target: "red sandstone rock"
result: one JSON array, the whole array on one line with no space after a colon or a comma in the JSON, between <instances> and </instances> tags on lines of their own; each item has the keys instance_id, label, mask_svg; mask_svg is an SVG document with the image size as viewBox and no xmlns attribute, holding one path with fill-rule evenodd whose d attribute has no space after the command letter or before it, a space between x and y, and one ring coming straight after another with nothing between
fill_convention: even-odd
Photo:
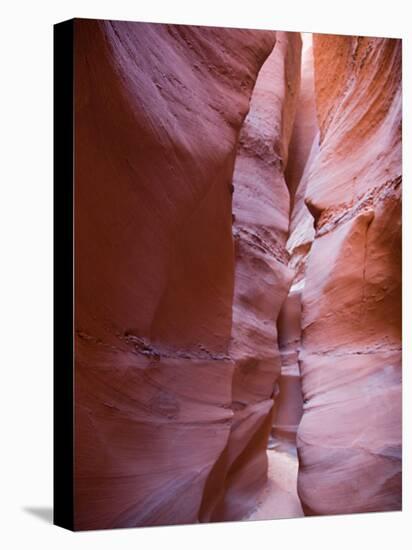
<instances>
[{"instance_id":1,"label":"red sandstone rock","mask_svg":"<svg viewBox=\"0 0 412 550\"><path fill-rule=\"evenodd\" d=\"M292 273L287 267L288 257L285 250L288 229L289 197L283 173L291 134L300 76L300 55L301 41L298 33L277 33L276 45L260 71L252 96L250 110L242 128L233 181L234 185L233 211L235 216L233 228L236 262L232 338L230 353L235 362L232 390L234 417L227 448L221 462L221 476L215 475L209 489L216 497L215 510L204 510L204 520L241 519L256 505L256 500L267 479L267 442L272 423L273 393L280 371L280 357L278 349L276 321L290 284Z\"/></svg>"},{"instance_id":2,"label":"red sandstone rock","mask_svg":"<svg viewBox=\"0 0 412 550\"><path fill-rule=\"evenodd\" d=\"M313 219L304 202L305 193L311 161L317 150L318 132L314 88L312 42L312 34L303 33L301 76L299 95L289 151L289 158L285 173L285 178L291 197L288 249L291 253L289 265L294 270L293 285L278 317L278 340L281 354L282 368L279 382L279 394L274 412L274 423L272 433L275 438L288 439L295 442L297 429L302 413L302 399L300 375L298 361L301 339L301 282L305 268L305 261L313 239Z\"/></svg>"},{"instance_id":3,"label":"red sandstone rock","mask_svg":"<svg viewBox=\"0 0 412 550\"><path fill-rule=\"evenodd\" d=\"M278 340L281 359L281 375L279 379L279 396L275 403L274 422L272 433L276 438L286 439L295 443L297 430L302 414L302 398L300 372L298 362L298 357L301 345L301 291L291 289L278 318Z\"/></svg>"},{"instance_id":4,"label":"red sandstone rock","mask_svg":"<svg viewBox=\"0 0 412 550\"><path fill-rule=\"evenodd\" d=\"M258 71L274 45L274 32L80 20L75 22L76 143L76 350L75 397L76 401L75 526L80 529L198 522L200 508L210 506L205 486L227 444L232 424L232 391L233 363L228 356L231 335L234 259L232 232L232 178L238 138Z\"/></svg>"},{"instance_id":5,"label":"red sandstone rock","mask_svg":"<svg viewBox=\"0 0 412 550\"><path fill-rule=\"evenodd\" d=\"M399 509L401 500L400 420L400 41L318 35L305 45L300 93L300 36L296 33L278 33L274 32L80 20L76 21L76 347L75 396L76 403L75 524L78 529L232 520L249 517L265 487L267 472L266 443L274 420L275 434L293 436L302 411L297 362L302 372L304 413L298 432L300 465L298 490L306 514L320 514Z\"/></svg>"},{"instance_id":6,"label":"red sandstone rock","mask_svg":"<svg viewBox=\"0 0 412 550\"><path fill-rule=\"evenodd\" d=\"M303 39L301 87L299 96L298 107L295 119L289 154L289 161L285 175L291 195L291 206L289 232L287 248L291 256L290 267L295 271L293 288L301 289L301 282L304 275L307 257L314 237L313 219L305 203L306 188L311 176L311 166L318 153L319 147L319 132L316 109L314 81L314 73L312 39L312 34L303 33Z\"/></svg>"},{"instance_id":7,"label":"red sandstone rock","mask_svg":"<svg viewBox=\"0 0 412 550\"><path fill-rule=\"evenodd\" d=\"M300 358L305 406L298 434L300 464L298 490L306 514L330 514L401 509L401 230L400 225L401 133L401 44L399 40L314 35L316 105L320 129L320 149L311 160L305 195L305 199L314 218L316 233L302 278L303 340Z\"/></svg>"},{"instance_id":8,"label":"red sandstone rock","mask_svg":"<svg viewBox=\"0 0 412 550\"><path fill-rule=\"evenodd\" d=\"M314 140L317 139L318 127L315 98L313 66L313 58L312 33L302 33L302 48L301 79L296 114L294 120L293 131L288 154L289 160L285 172L285 176L292 199L292 206L296 198L301 195L304 186L299 186L299 193L296 192L304 171Z\"/></svg>"}]
</instances>

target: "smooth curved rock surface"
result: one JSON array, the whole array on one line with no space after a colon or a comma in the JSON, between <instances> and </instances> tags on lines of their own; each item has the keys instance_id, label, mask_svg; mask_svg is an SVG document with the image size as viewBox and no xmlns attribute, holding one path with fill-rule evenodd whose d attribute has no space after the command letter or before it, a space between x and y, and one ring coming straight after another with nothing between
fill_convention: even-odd
<instances>
[{"instance_id":1,"label":"smooth curved rock surface","mask_svg":"<svg viewBox=\"0 0 412 550\"><path fill-rule=\"evenodd\" d=\"M300 92L289 153L289 160L285 174L286 179L291 196L291 204L289 233L287 245L287 249L291 257L289 265L294 271L293 287L300 291L306 267L307 258L315 235L313 219L305 202L306 189L311 177L311 167L319 152L319 131L316 108L312 33L303 33L302 67Z\"/></svg>"},{"instance_id":2,"label":"smooth curved rock surface","mask_svg":"<svg viewBox=\"0 0 412 550\"><path fill-rule=\"evenodd\" d=\"M282 307L277 321L278 331L278 339L281 361L281 375L278 382L279 386L279 394L275 404L273 429L272 434L275 438L288 440L296 444L296 436L302 413L303 401L301 387L300 369L298 364L301 345L301 292L292 287Z\"/></svg>"},{"instance_id":3,"label":"smooth curved rock surface","mask_svg":"<svg viewBox=\"0 0 412 550\"><path fill-rule=\"evenodd\" d=\"M300 356L304 402L304 413L298 432L298 446L300 463L298 490L306 514L334 514L401 509L401 191L401 44L400 40L314 35L315 89L320 135L320 148L311 161L304 199L312 215L316 233L301 280L303 309L302 322L303 338Z\"/></svg>"},{"instance_id":4,"label":"smooth curved rock surface","mask_svg":"<svg viewBox=\"0 0 412 550\"><path fill-rule=\"evenodd\" d=\"M401 46L398 40L317 35L305 38L301 70L301 37L295 33L87 20L76 20L75 239L76 288L75 301L75 524L76 530L245 519L257 513L256 506L275 478L274 465L267 484L267 446L269 433L294 435L303 409L297 436L299 457L298 492L306 515L395 510L401 507L401 132ZM293 513L301 513L293 491L287 491Z\"/></svg>"},{"instance_id":5,"label":"smooth curved rock surface","mask_svg":"<svg viewBox=\"0 0 412 550\"><path fill-rule=\"evenodd\" d=\"M253 93L249 112L241 131L233 181L234 189L233 209L234 215L233 232L235 243L235 281L232 334L230 356L234 361L234 372L232 388L232 405L234 415L227 448L219 465L220 476L216 468L208 489L216 498L215 509L203 509L205 520L241 520L256 504L256 500L267 479L267 443L272 423L273 399L281 364L277 341L277 318L288 291L293 272L287 268L288 256L285 249L289 220L289 196L284 174L297 100L300 77L300 57L301 41L299 33L277 33L276 45L260 71Z\"/></svg>"},{"instance_id":6,"label":"smooth curved rock surface","mask_svg":"<svg viewBox=\"0 0 412 550\"><path fill-rule=\"evenodd\" d=\"M289 161L286 166L285 177L291 196L291 207L293 207L297 197L301 196L304 186L299 185L304 172L315 138L317 138L318 128L314 83L314 69L312 37L311 33L302 33L301 74L299 93L296 112L293 124L293 129L288 154ZM299 186L299 193L296 192Z\"/></svg>"},{"instance_id":7,"label":"smooth curved rock surface","mask_svg":"<svg viewBox=\"0 0 412 550\"><path fill-rule=\"evenodd\" d=\"M231 338L234 261L232 229L232 179L239 135L258 71L275 43L275 32L119 22L75 20L76 146L76 380L75 529L86 529L198 522L200 507L208 505L204 487L227 444L233 423L232 400L233 361L228 357Z\"/></svg>"}]
</instances>

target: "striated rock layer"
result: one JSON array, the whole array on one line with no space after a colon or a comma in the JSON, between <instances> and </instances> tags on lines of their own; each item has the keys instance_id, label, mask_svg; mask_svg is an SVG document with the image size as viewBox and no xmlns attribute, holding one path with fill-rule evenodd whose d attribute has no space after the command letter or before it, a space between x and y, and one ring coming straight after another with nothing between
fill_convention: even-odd
<instances>
[{"instance_id":1,"label":"striated rock layer","mask_svg":"<svg viewBox=\"0 0 412 550\"><path fill-rule=\"evenodd\" d=\"M243 398L231 393L235 362L229 356L232 334L232 304L234 288L234 255L232 231L232 179L238 140L258 71L275 44L275 32L79 20L75 22L76 164L75 261L76 265L75 416L75 528L86 529L197 522L209 516L214 504L211 480L220 470L215 468L223 453L239 457L253 439L247 424L263 425L271 410L270 394L276 366L268 365L268 388L257 382L256 401L236 421L245 437L238 445L231 404ZM264 272L270 282L282 281L282 296L286 285L284 264L272 257L268 262L280 266L278 272ZM280 233L287 237L284 221ZM237 477L233 463L230 476Z\"/></svg>"},{"instance_id":2,"label":"striated rock layer","mask_svg":"<svg viewBox=\"0 0 412 550\"><path fill-rule=\"evenodd\" d=\"M401 509L401 130L401 44L400 40L319 35L314 35L314 66L316 107L320 133L318 150L311 156L300 184L305 186L305 200L314 222L314 242L306 247L306 260L299 274L302 290L302 346L300 362L304 400L304 414L298 431L299 469L298 490L306 514L331 514ZM299 223L289 241L292 254L303 257L298 238Z\"/></svg>"},{"instance_id":3,"label":"striated rock layer","mask_svg":"<svg viewBox=\"0 0 412 550\"><path fill-rule=\"evenodd\" d=\"M249 112L241 131L233 181L234 188L233 211L234 215L233 232L235 243L235 281L232 334L229 354L234 361L234 372L232 386L232 407L234 415L227 447L214 471L207 490L215 501L214 509L204 506L202 520L234 520L243 518L257 502L257 498L267 479L267 441L271 429L274 393L280 372L280 356L277 343L277 319L291 282L292 271L287 268L288 256L285 249L289 222L289 195L283 173L287 162L287 154L296 106L300 77L300 57L301 41L299 33L277 33L276 45L260 71L253 93Z\"/></svg>"}]
</instances>

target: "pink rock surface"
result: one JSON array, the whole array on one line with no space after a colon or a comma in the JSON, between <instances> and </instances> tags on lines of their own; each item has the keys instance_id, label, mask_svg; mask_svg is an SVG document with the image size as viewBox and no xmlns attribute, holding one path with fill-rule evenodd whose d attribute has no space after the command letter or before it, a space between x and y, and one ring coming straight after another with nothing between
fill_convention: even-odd
<instances>
[{"instance_id":1,"label":"pink rock surface","mask_svg":"<svg viewBox=\"0 0 412 550\"><path fill-rule=\"evenodd\" d=\"M298 471L298 462L296 456L289 452L285 451L267 450L268 462L268 482L264 489L259 496L257 508L245 519L252 520L267 520L300 517L304 516L297 492L296 484Z\"/></svg>"},{"instance_id":2,"label":"pink rock surface","mask_svg":"<svg viewBox=\"0 0 412 550\"><path fill-rule=\"evenodd\" d=\"M311 177L311 167L319 151L319 132L316 108L316 102L314 78L314 68L312 34L303 33L302 67L301 82L298 104L291 141L289 153L289 160L285 174L286 179L291 195L291 203L289 233L287 249L291 257L289 265L294 271L293 288L301 288L301 282L304 276L307 258L314 236L313 218L305 203L306 188Z\"/></svg>"},{"instance_id":3,"label":"pink rock surface","mask_svg":"<svg viewBox=\"0 0 412 550\"><path fill-rule=\"evenodd\" d=\"M274 422L272 432L274 437L289 440L295 443L297 430L301 419L303 401L301 387L300 371L298 361L301 344L301 291L291 289L282 307L277 321L278 331L278 339L281 361L281 375L278 381L279 392L274 409Z\"/></svg>"},{"instance_id":4,"label":"pink rock surface","mask_svg":"<svg viewBox=\"0 0 412 550\"><path fill-rule=\"evenodd\" d=\"M303 338L300 356L305 411L297 434L300 463L298 489L305 514L331 514L401 509L401 206L400 202L401 160L400 124L401 118L401 44L399 40L314 35L315 87L317 112L320 130L320 148L311 160L305 194L305 200L314 218L315 236L301 281L303 310L302 321Z\"/></svg>"},{"instance_id":5,"label":"pink rock surface","mask_svg":"<svg viewBox=\"0 0 412 550\"><path fill-rule=\"evenodd\" d=\"M302 33L302 46L301 79L296 113L293 124L293 130L288 155L289 161L286 166L285 175L286 181L292 197L292 206L297 197L301 197L304 186L299 186L299 192L297 195L297 189L301 179L304 174L305 167L314 141L317 137L318 129L314 83L312 33Z\"/></svg>"},{"instance_id":6,"label":"pink rock surface","mask_svg":"<svg viewBox=\"0 0 412 550\"><path fill-rule=\"evenodd\" d=\"M80 20L75 25L76 140L76 354L75 389L76 395L75 528L84 529L199 522L201 507L209 507L206 484L227 444L233 423L232 394L233 361L228 356L231 337L234 264L231 185L238 138L258 71L275 43L274 32Z\"/></svg>"},{"instance_id":7,"label":"pink rock surface","mask_svg":"<svg viewBox=\"0 0 412 550\"><path fill-rule=\"evenodd\" d=\"M287 161L287 154L299 88L301 39L299 33L278 33L275 47L262 67L254 88L249 111L241 131L233 181L234 187L233 211L234 217L233 231L235 243L235 282L232 333L230 355L235 364L232 389L233 422L226 451L221 462L221 475L215 475L208 489L216 496L215 510L204 510L204 519L221 520L239 520L256 505L256 499L267 479L267 442L272 422L273 394L280 371L280 356L277 344L277 318L288 291L292 273L287 267L288 257L285 248L288 228L289 196L283 172Z\"/></svg>"},{"instance_id":8,"label":"pink rock surface","mask_svg":"<svg viewBox=\"0 0 412 550\"><path fill-rule=\"evenodd\" d=\"M75 21L76 164L75 260L76 264L75 313L75 528L84 529L190 523L264 517L272 510L277 517L302 514L296 498L296 461L272 461L268 475L267 443L270 432L294 440L296 431L299 456L298 491L305 514L351 513L401 508L401 271L400 185L401 177L401 49L399 40L321 35L305 36L302 59L300 34L279 32L103 21ZM285 496L285 511L279 510L279 493ZM266 509L255 510L265 493Z\"/></svg>"}]
</instances>

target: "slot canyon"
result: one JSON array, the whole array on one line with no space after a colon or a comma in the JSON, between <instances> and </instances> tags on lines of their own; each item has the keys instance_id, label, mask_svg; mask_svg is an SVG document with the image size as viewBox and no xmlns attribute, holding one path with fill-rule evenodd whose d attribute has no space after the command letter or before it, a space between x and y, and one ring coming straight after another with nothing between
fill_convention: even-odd
<instances>
[{"instance_id":1,"label":"slot canyon","mask_svg":"<svg viewBox=\"0 0 412 550\"><path fill-rule=\"evenodd\" d=\"M401 329L401 40L397 39L77 19L75 29L75 528L84 529L164 525L400 510L402 506Z\"/></svg>"}]
</instances>

